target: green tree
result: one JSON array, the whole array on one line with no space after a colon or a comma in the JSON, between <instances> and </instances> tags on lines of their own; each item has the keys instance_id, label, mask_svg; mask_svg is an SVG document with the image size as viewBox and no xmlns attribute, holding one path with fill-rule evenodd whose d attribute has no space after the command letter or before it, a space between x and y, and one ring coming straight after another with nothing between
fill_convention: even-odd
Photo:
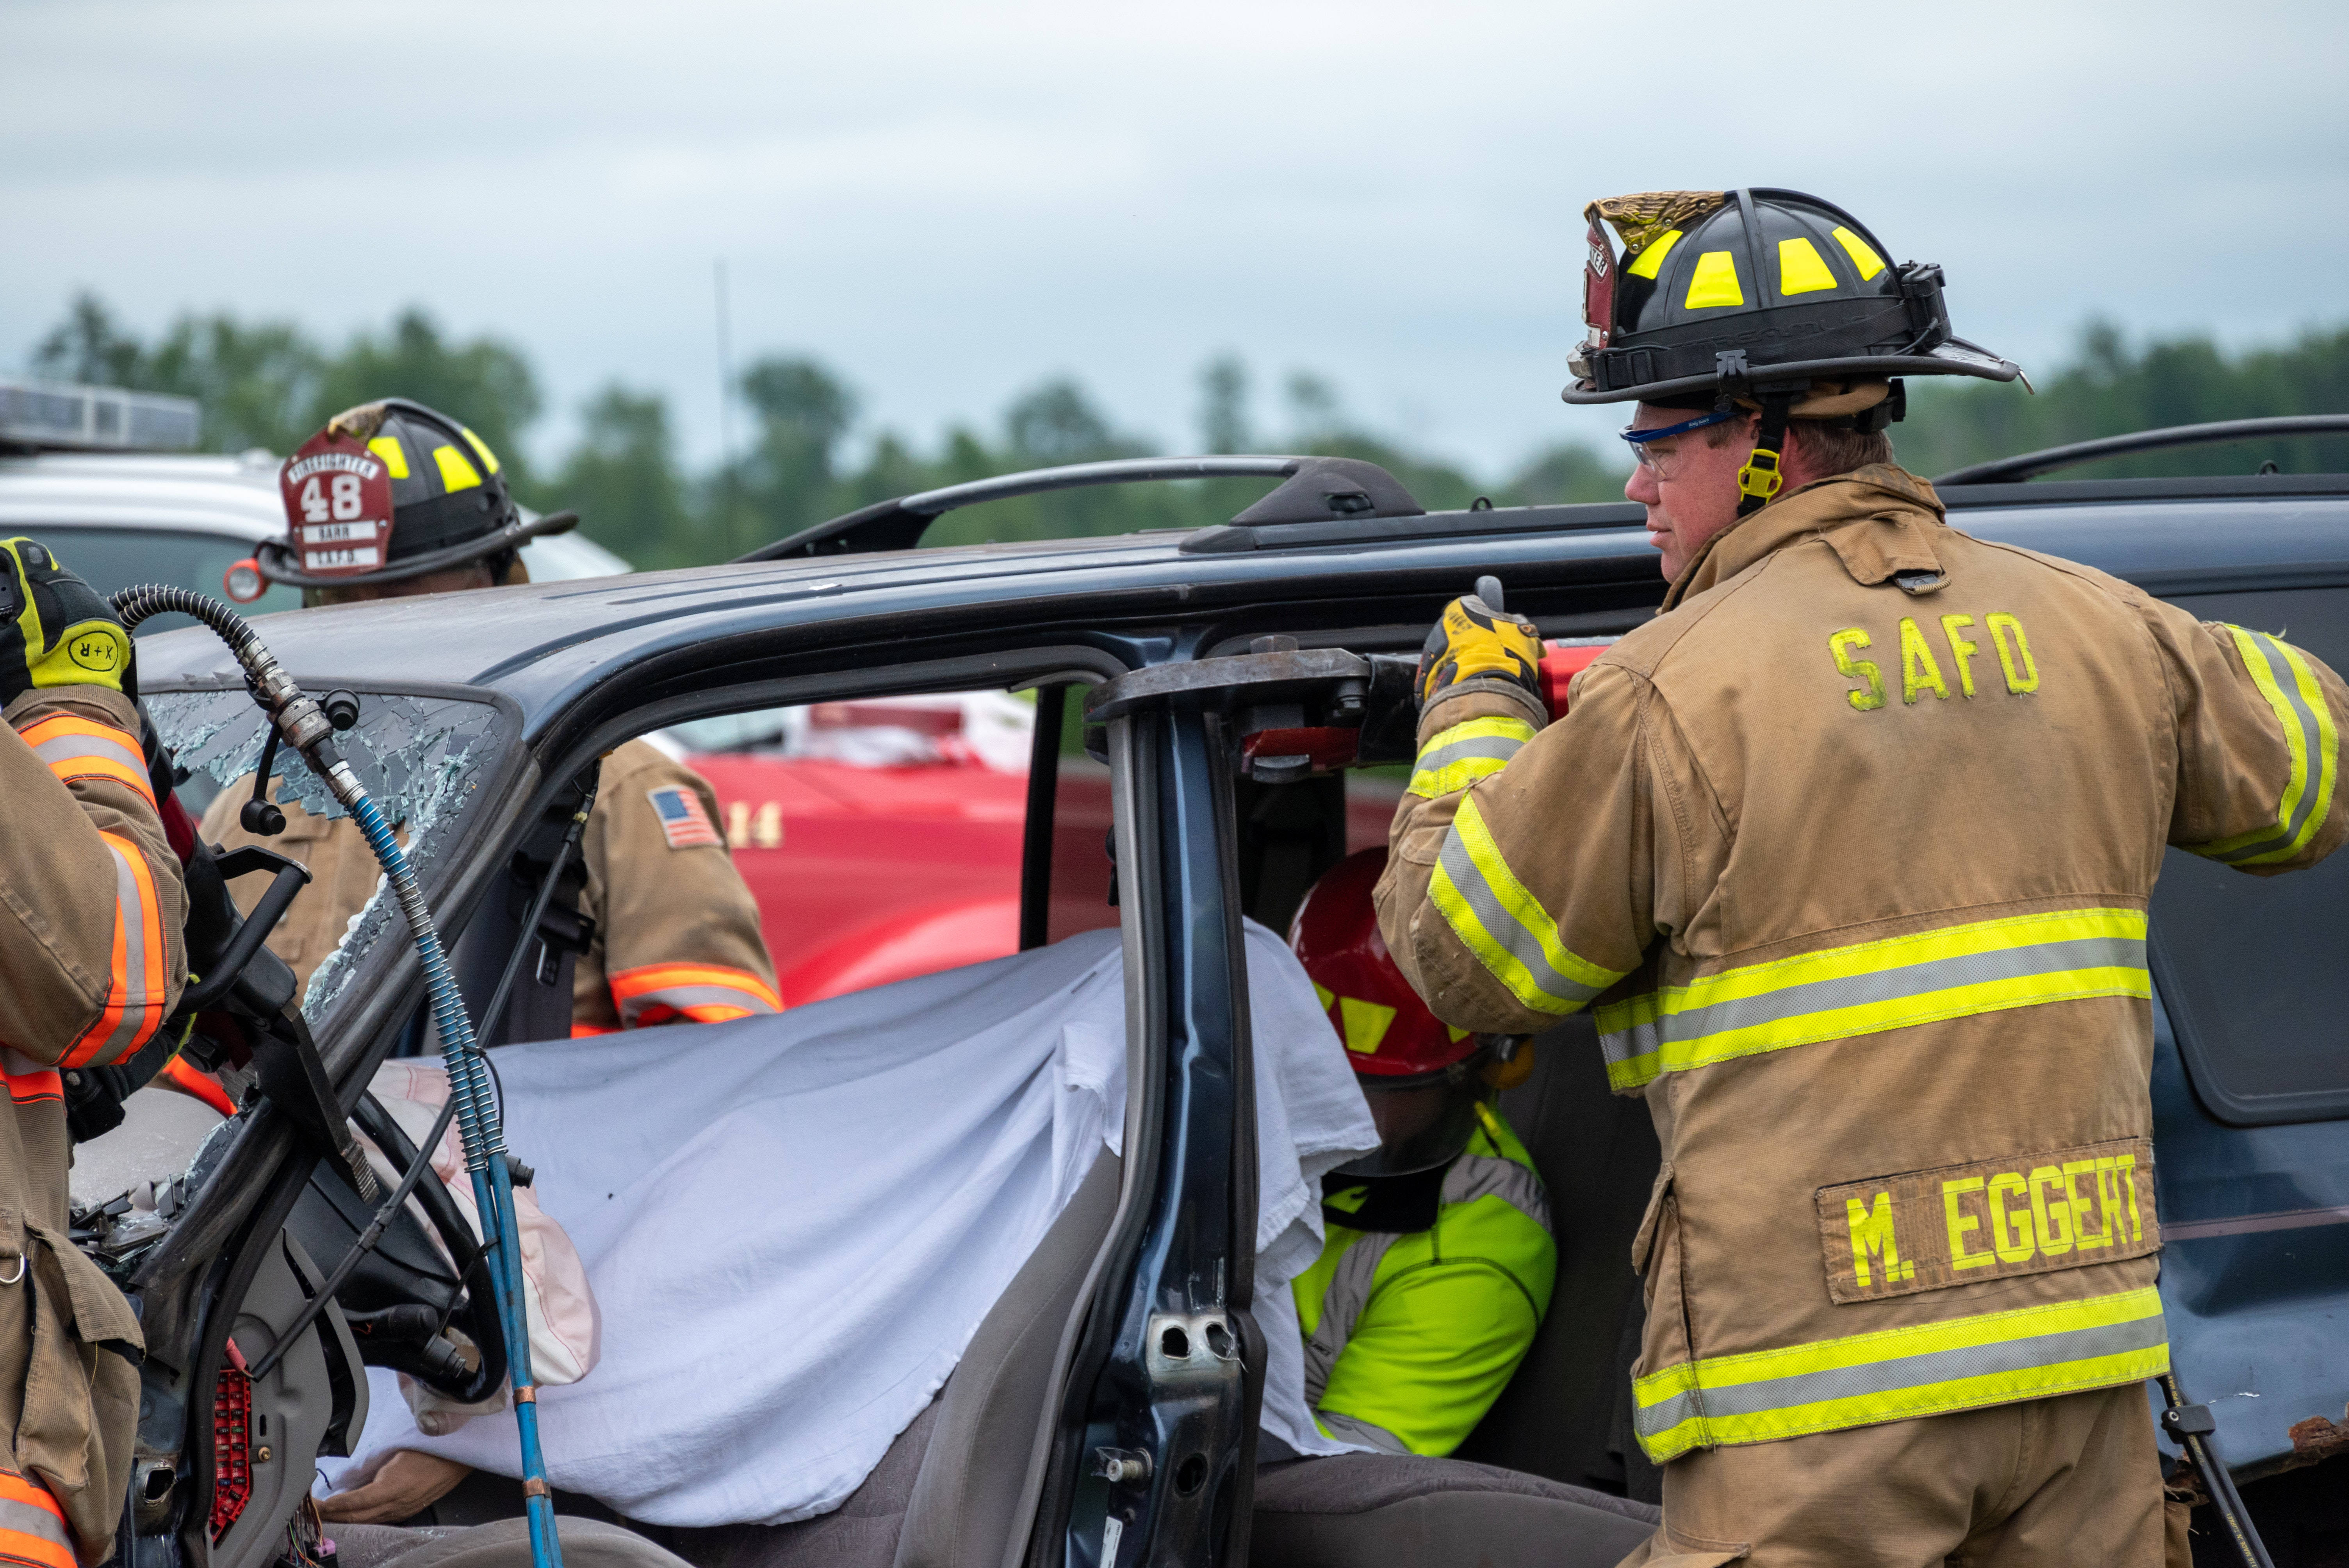
<instances>
[{"instance_id":1,"label":"green tree","mask_svg":"<svg viewBox=\"0 0 2349 1568\"><path fill-rule=\"evenodd\" d=\"M580 443L572 449L551 489L562 504L581 513L583 533L647 568L698 564L716 553L702 536L707 523L688 508L686 483L677 462L667 407L659 394L638 394L615 382L599 392L584 408Z\"/></svg>"},{"instance_id":2,"label":"green tree","mask_svg":"<svg viewBox=\"0 0 2349 1568\"><path fill-rule=\"evenodd\" d=\"M2073 442L2182 424L2349 410L2349 328L2307 332L2291 344L2230 354L2205 335L2157 339L2135 346L2113 323L2093 322L2084 328L2074 361L2040 380L2035 397L2021 385L1949 380L1909 383L1910 408L1907 420L1892 429L1903 465L1930 477L1967 464ZM2349 472L2349 438L2294 438L2173 449L2061 471L2064 479L2242 474L2271 460L2284 472Z\"/></svg>"},{"instance_id":3,"label":"green tree","mask_svg":"<svg viewBox=\"0 0 2349 1568\"><path fill-rule=\"evenodd\" d=\"M209 451L239 451L254 447L289 452L316 428L309 417L324 360L315 343L289 323L264 322L249 325L226 314L180 316L151 349L120 328L103 302L85 292L72 303L66 319L39 342L33 357L34 373L49 378L192 397L202 405L202 446Z\"/></svg>"},{"instance_id":4,"label":"green tree","mask_svg":"<svg viewBox=\"0 0 2349 1568\"><path fill-rule=\"evenodd\" d=\"M718 475L714 499L719 513L718 535L729 555L785 537L833 515L839 447L858 414L856 396L839 377L816 360L802 356L774 356L754 363L739 379L741 395L759 422L755 448L733 472Z\"/></svg>"},{"instance_id":5,"label":"green tree","mask_svg":"<svg viewBox=\"0 0 2349 1568\"><path fill-rule=\"evenodd\" d=\"M1207 363L1200 371L1200 450L1208 453L1244 453L1252 450L1254 443L1248 411L1249 378L1246 365L1237 355L1226 354Z\"/></svg>"},{"instance_id":6,"label":"green tree","mask_svg":"<svg viewBox=\"0 0 2349 1568\"><path fill-rule=\"evenodd\" d=\"M1501 505L1554 504L1622 501L1630 465L1611 469L1601 456L1581 442L1563 442L1546 449L1530 459L1492 498Z\"/></svg>"},{"instance_id":7,"label":"green tree","mask_svg":"<svg viewBox=\"0 0 2349 1568\"><path fill-rule=\"evenodd\" d=\"M202 317L181 316L150 354L150 385L196 397L202 406L203 444L213 451L239 451L257 448L281 454L291 453L324 422L310 418L325 362L316 344L290 324L264 322L248 325L223 313Z\"/></svg>"},{"instance_id":8,"label":"green tree","mask_svg":"<svg viewBox=\"0 0 2349 1568\"><path fill-rule=\"evenodd\" d=\"M34 351L31 368L36 376L58 381L157 391L168 389L146 384L147 361L142 345L119 326L109 308L96 295L86 291L78 294L68 306L67 317L43 337Z\"/></svg>"}]
</instances>

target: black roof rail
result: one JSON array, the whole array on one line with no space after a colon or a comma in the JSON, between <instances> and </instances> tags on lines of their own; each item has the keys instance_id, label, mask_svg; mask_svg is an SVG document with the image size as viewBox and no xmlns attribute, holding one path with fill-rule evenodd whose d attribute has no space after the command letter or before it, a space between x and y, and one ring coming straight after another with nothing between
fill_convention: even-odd
<instances>
[{"instance_id":1,"label":"black roof rail","mask_svg":"<svg viewBox=\"0 0 2349 1568\"><path fill-rule=\"evenodd\" d=\"M1230 455L1119 459L1077 464L992 477L885 500L818 524L737 557L738 562L914 548L934 519L950 511L992 500L1081 487L1218 477L1284 478L1286 481L1232 520L1251 524L1326 521L1331 519L1422 516L1425 510L1384 469L1364 460L1331 457Z\"/></svg>"},{"instance_id":2,"label":"black roof rail","mask_svg":"<svg viewBox=\"0 0 2349 1568\"><path fill-rule=\"evenodd\" d=\"M2349 434L2349 413L2253 418L2173 427L2075 443L1968 466L1938 477L1931 481L1937 487L2015 482L2046 472L2137 452L2201 444L2300 435Z\"/></svg>"}]
</instances>

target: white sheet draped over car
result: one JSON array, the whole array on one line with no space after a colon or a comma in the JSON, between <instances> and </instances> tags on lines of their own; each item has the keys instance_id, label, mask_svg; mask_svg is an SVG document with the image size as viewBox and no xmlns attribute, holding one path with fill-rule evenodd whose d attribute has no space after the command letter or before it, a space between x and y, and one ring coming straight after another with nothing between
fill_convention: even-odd
<instances>
[{"instance_id":1,"label":"white sheet draped over car","mask_svg":"<svg viewBox=\"0 0 2349 1568\"><path fill-rule=\"evenodd\" d=\"M852 1493L945 1381L979 1323L1104 1147L1123 1151L1126 1037L1119 933L1100 930L1026 953L762 1017L499 1049L509 1146L536 1168L536 1199L567 1231L586 1268L601 1318L601 1359L579 1383L543 1389L538 1408L551 1480L646 1522L679 1525L788 1522L830 1511ZM1288 1282L1319 1253L1319 1176L1376 1143L1366 1105L1305 974L1278 937L1251 923L1246 939L1256 1058L1260 1207L1255 1306L1270 1346L1263 1427L1303 1453L1345 1451L1318 1433L1304 1405L1301 1352ZM509 1475L520 1473L512 1414L479 1417L445 1437L422 1436L386 1372L375 1371L367 1429L351 1462L323 1464L331 1483L389 1448L419 1449Z\"/></svg>"}]
</instances>

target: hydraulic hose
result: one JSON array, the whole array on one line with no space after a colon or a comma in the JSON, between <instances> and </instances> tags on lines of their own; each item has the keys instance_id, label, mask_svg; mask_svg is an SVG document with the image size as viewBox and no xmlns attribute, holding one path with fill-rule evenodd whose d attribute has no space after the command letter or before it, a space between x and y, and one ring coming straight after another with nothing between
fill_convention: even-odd
<instances>
[{"instance_id":1,"label":"hydraulic hose","mask_svg":"<svg viewBox=\"0 0 2349 1568\"><path fill-rule=\"evenodd\" d=\"M197 618L220 636L245 671L252 690L285 742L295 748L356 822L379 863L414 939L421 964L490 1260L489 1271L506 1346L520 1443L534 1568L561 1568L561 1554L537 1426L520 1245L500 1115L450 960L415 878L384 814L332 746L333 726L316 701L302 692L242 616L218 599L169 584L144 584L120 590L109 601L127 630L159 614L178 613Z\"/></svg>"}]
</instances>

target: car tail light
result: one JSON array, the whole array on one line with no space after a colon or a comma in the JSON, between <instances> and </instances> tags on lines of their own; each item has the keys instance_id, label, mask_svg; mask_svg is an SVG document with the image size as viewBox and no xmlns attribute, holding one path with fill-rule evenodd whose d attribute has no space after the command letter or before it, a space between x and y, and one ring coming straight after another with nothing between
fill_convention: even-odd
<instances>
[{"instance_id":1,"label":"car tail light","mask_svg":"<svg viewBox=\"0 0 2349 1568\"><path fill-rule=\"evenodd\" d=\"M213 1489L210 1522L211 1537L216 1543L240 1517L250 1501L252 1490L251 1449L251 1381L245 1371L243 1357L232 1338L225 1347L232 1367L222 1369L217 1380L213 1413Z\"/></svg>"},{"instance_id":2,"label":"car tail light","mask_svg":"<svg viewBox=\"0 0 2349 1568\"><path fill-rule=\"evenodd\" d=\"M258 600L265 591L266 585L254 559L247 558L232 564L223 574L223 589L230 599L239 603L250 603Z\"/></svg>"}]
</instances>

